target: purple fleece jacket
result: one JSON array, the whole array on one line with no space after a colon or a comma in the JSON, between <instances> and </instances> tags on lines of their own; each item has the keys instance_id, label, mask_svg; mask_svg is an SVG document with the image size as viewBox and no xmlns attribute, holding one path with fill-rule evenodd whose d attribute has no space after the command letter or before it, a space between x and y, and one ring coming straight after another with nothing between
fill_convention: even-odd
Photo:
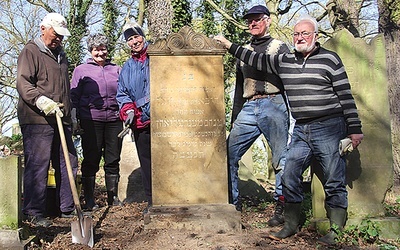
<instances>
[{"instance_id":1,"label":"purple fleece jacket","mask_svg":"<svg viewBox=\"0 0 400 250\"><path fill-rule=\"evenodd\" d=\"M109 60L108 59L104 67L101 66L94 62L90 57L85 64L82 64L76 67L73 73L71 84L71 93L72 107L77 109L77 118L106 122L119 120L119 109L116 97L119 73L120 73L120 67Z\"/></svg>"}]
</instances>

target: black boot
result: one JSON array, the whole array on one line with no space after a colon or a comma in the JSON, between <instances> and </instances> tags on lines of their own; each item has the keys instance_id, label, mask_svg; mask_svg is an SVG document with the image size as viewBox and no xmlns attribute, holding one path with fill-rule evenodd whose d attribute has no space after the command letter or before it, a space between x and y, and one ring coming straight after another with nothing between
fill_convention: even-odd
<instances>
[{"instance_id":1,"label":"black boot","mask_svg":"<svg viewBox=\"0 0 400 250\"><path fill-rule=\"evenodd\" d=\"M119 175L110 174L106 174L105 179L106 186L107 192L107 201L109 206L122 206L122 202L119 200L118 195L118 189Z\"/></svg>"},{"instance_id":2,"label":"black boot","mask_svg":"<svg viewBox=\"0 0 400 250\"><path fill-rule=\"evenodd\" d=\"M273 217L266 223L271 227L274 227L280 225L284 223L284 218L283 214L284 210L284 198L285 197L281 196L278 198L278 202L277 200Z\"/></svg>"},{"instance_id":3,"label":"black boot","mask_svg":"<svg viewBox=\"0 0 400 250\"><path fill-rule=\"evenodd\" d=\"M293 235L297 233L299 229L299 225L301 213L301 203L285 203L284 210L284 227L279 232L270 234L269 238L276 240L280 240L288 237Z\"/></svg>"},{"instance_id":4,"label":"black boot","mask_svg":"<svg viewBox=\"0 0 400 250\"><path fill-rule=\"evenodd\" d=\"M90 176L88 177L83 177L81 178L83 190L84 190L84 196L86 204L85 209L92 211L98 209L99 207L95 202L94 196L95 180L95 176Z\"/></svg>"},{"instance_id":5,"label":"black boot","mask_svg":"<svg viewBox=\"0 0 400 250\"><path fill-rule=\"evenodd\" d=\"M342 208L327 208L327 211L328 217L330 221L330 231L324 236L318 239L318 243L329 246L330 245L335 245L339 230L340 231L342 231L345 225L347 218L347 210Z\"/></svg>"}]
</instances>

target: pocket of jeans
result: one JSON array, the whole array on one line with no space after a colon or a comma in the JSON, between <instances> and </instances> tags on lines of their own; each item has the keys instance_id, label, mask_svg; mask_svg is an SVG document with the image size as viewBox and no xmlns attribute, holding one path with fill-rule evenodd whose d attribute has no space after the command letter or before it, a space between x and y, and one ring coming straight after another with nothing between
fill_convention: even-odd
<instances>
[{"instance_id":1,"label":"pocket of jeans","mask_svg":"<svg viewBox=\"0 0 400 250\"><path fill-rule=\"evenodd\" d=\"M283 95L278 94L274 96L271 96L269 97L271 101L272 102L276 104L284 104L284 100L282 96Z\"/></svg>"}]
</instances>

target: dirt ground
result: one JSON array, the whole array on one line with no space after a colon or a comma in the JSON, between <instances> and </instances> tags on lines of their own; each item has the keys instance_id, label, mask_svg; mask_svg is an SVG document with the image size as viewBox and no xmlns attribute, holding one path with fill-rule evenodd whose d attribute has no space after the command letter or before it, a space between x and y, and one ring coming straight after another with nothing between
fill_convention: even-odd
<instances>
[{"instance_id":1,"label":"dirt ground","mask_svg":"<svg viewBox=\"0 0 400 250\"><path fill-rule=\"evenodd\" d=\"M275 241L268 238L268 233L279 230L280 228L269 228L265 222L273 215L274 203L266 203L261 207L258 200L249 197L245 202L246 206L241 216L242 228L241 233L230 233L212 234L205 232L166 230L144 230L143 211L148 204L136 202L119 207L105 207L106 193L97 191L97 202L103 207L92 213L94 230L94 248L83 245L72 243L71 228L70 229L72 219L54 218L54 224L48 228L36 228L28 224L31 232L37 235L37 241L29 246L29 250L48 249L67 250L88 249L107 249L114 250L125 249L129 250L138 249L189 249L193 250L200 249L226 250L241 249L328 249L317 244L318 233L311 228L303 228L298 234L281 241ZM359 246L354 246L342 244L330 249L381 249L376 245L369 245L361 242ZM400 249L399 244L396 249Z\"/></svg>"}]
</instances>

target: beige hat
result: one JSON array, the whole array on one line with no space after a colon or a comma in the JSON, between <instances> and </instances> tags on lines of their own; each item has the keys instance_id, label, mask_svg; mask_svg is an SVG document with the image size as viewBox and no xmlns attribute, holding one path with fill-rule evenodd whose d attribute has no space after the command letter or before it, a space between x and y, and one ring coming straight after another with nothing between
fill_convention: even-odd
<instances>
[{"instance_id":1,"label":"beige hat","mask_svg":"<svg viewBox=\"0 0 400 250\"><path fill-rule=\"evenodd\" d=\"M43 19L41 23L40 24L41 27L42 25L47 27L49 26L53 27L54 31L58 34L64 36L69 36L71 35L67 27L67 23L65 18L61 15L57 13L48 13Z\"/></svg>"}]
</instances>

